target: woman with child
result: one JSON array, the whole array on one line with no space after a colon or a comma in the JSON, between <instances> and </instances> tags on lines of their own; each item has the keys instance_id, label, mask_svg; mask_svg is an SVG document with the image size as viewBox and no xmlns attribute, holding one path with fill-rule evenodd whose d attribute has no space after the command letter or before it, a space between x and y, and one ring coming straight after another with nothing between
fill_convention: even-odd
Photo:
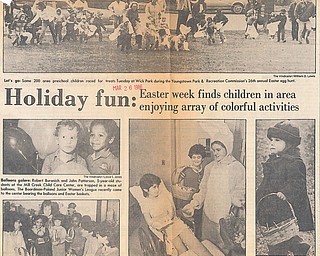
<instances>
[{"instance_id":1,"label":"woman with child","mask_svg":"<svg viewBox=\"0 0 320 256\"><path fill-rule=\"evenodd\" d=\"M229 249L225 246L220 234L220 227L219 223L220 219L225 218L229 215L230 207L236 207L240 208L245 206L245 168L241 163L232 156L233 144L234 139L232 133L227 126L213 136L211 146L213 153L214 159L212 162L205 166L203 178L200 183L199 192L194 195L190 203L185 206L182 210L189 216L193 216L195 209L200 209L203 205L202 234L202 238L203 240L207 239L216 245L223 252L227 255L229 253Z\"/></svg>"}]
</instances>

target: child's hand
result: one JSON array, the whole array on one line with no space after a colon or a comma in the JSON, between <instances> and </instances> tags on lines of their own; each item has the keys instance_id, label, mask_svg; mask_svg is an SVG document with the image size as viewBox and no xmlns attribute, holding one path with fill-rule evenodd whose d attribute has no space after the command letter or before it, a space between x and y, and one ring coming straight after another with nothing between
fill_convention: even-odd
<instances>
[{"instance_id":1,"label":"child's hand","mask_svg":"<svg viewBox=\"0 0 320 256\"><path fill-rule=\"evenodd\" d=\"M285 195L281 192L278 192L277 195L280 199L285 200L286 200L286 199Z\"/></svg>"},{"instance_id":2,"label":"child's hand","mask_svg":"<svg viewBox=\"0 0 320 256\"><path fill-rule=\"evenodd\" d=\"M194 209L192 205L191 204L187 204L187 205L183 207L182 211L184 215L188 217L192 217L194 214Z\"/></svg>"}]
</instances>

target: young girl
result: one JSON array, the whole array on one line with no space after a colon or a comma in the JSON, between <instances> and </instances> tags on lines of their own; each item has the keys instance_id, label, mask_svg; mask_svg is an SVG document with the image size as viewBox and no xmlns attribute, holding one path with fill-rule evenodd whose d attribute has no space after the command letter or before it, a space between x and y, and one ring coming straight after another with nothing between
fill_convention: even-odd
<instances>
[{"instance_id":1,"label":"young girl","mask_svg":"<svg viewBox=\"0 0 320 256\"><path fill-rule=\"evenodd\" d=\"M62 214L58 214L53 217L54 225L52 228L52 235L51 233L52 239L52 256L60 256L65 254L65 250L66 248L65 244L66 240L66 230L65 228L61 226L61 224L64 219L64 215Z\"/></svg>"},{"instance_id":2,"label":"young girl","mask_svg":"<svg viewBox=\"0 0 320 256\"><path fill-rule=\"evenodd\" d=\"M267 136L270 141L270 151L271 153L268 160L263 165L263 171L264 177L256 193L257 202L259 202L262 197L271 193L276 193L279 198L283 200L287 199L291 204L296 215L300 231L310 231L314 229L312 213L306 187L306 167L300 155L298 146L300 145L301 138L299 128L288 121L283 121L268 129Z\"/></svg>"},{"instance_id":3,"label":"young girl","mask_svg":"<svg viewBox=\"0 0 320 256\"><path fill-rule=\"evenodd\" d=\"M140 202L141 209L147 223L152 231L159 239L163 240L163 233L167 238L168 243L174 245L170 248L167 244L167 252L177 251L177 255L180 255L188 250L188 249L192 251L197 255L206 256L210 256L210 253L204 246L194 235L191 231L176 215L174 203L171 195L162 183L160 178L152 174L145 174L140 180L139 185L145 199Z\"/></svg>"},{"instance_id":4,"label":"young girl","mask_svg":"<svg viewBox=\"0 0 320 256\"><path fill-rule=\"evenodd\" d=\"M94 120L90 126L90 144L94 152L93 154L88 156L87 161L88 167L91 174L119 174L119 159L112 153L117 150L119 141L119 128L114 120Z\"/></svg>"}]
</instances>

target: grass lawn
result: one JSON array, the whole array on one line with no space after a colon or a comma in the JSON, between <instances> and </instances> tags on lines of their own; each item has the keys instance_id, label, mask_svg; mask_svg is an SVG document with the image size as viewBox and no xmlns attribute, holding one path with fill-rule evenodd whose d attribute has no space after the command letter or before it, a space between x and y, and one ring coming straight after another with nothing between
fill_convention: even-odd
<instances>
[{"instance_id":1,"label":"grass lawn","mask_svg":"<svg viewBox=\"0 0 320 256\"><path fill-rule=\"evenodd\" d=\"M219 44L217 39L215 45L208 45L206 39L200 37L195 41L190 40L189 45L190 51L167 51L161 50L153 51L137 51L136 46L126 54L116 47L116 42L108 40L108 34L104 34L103 42L98 42L97 38L90 39L87 43L71 42L65 42L60 45L50 44L51 35L46 35L44 42L41 46L31 45L20 47L13 47L9 38L4 37L4 72L17 72L26 73L33 72L40 73L44 72L63 73L71 72L88 73L94 73L98 72L105 73L186 73L201 72L208 73L231 72L249 73L253 72L262 73L315 72L315 33L311 33L311 43L299 45L296 41L292 42L289 37L290 31L286 33L288 39L286 43L279 43L268 39L266 34L262 33L258 39L244 39L244 31L226 31L227 43Z\"/></svg>"}]
</instances>

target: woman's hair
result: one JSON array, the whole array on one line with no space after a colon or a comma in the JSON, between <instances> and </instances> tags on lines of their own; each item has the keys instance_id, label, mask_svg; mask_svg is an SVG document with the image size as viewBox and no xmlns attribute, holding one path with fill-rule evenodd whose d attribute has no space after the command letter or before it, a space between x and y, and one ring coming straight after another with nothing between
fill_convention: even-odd
<instances>
[{"instance_id":1,"label":"woman's hair","mask_svg":"<svg viewBox=\"0 0 320 256\"><path fill-rule=\"evenodd\" d=\"M21 222L21 216L18 214L14 212L10 212L4 216L3 231L10 232L14 231L15 230L14 226L15 222L20 220Z\"/></svg>"},{"instance_id":2,"label":"woman's hair","mask_svg":"<svg viewBox=\"0 0 320 256\"><path fill-rule=\"evenodd\" d=\"M55 130L54 134L57 138L59 135L59 134L61 127L66 127L70 130L74 130L72 129L76 128L78 135L81 131L81 128L79 123L78 123L74 120L63 120L58 122Z\"/></svg>"},{"instance_id":3,"label":"woman's hair","mask_svg":"<svg viewBox=\"0 0 320 256\"><path fill-rule=\"evenodd\" d=\"M205 148L203 145L199 144L196 144L190 147L188 155L191 159L192 157L192 155L201 155L204 159L206 155Z\"/></svg>"},{"instance_id":4,"label":"woman's hair","mask_svg":"<svg viewBox=\"0 0 320 256\"><path fill-rule=\"evenodd\" d=\"M148 189L154 185L154 184L159 185L160 185L161 181L161 179L157 176L153 174L144 174L140 180L139 185L142 190L143 194L144 197L148 197L148 193L144 190L150 190Z\"/></svg>"},{"instance_id":5,"label":"woman's hair","mask_svg":"<svg viewBox=\"0 0 320 256\"><path fill-rule=\"evenodd\" d=\"M44 214L44 208L48 206L52 207L52 203L51 200L44 200L41 205L41 209L40 209L42 214L43 212Z\"/></svg>"},{"instance_id":6,"label":"woman's hair","mask_svg":"<svg viewBox=\"0 0 320 256\"><path fill-rule=\"evenodd\" d=\"M211 147L215 144L217 144L221 146L227 151L227 149L225 145L220 141L214 141L211 143Z\"/></svg>"}]
</instances>

